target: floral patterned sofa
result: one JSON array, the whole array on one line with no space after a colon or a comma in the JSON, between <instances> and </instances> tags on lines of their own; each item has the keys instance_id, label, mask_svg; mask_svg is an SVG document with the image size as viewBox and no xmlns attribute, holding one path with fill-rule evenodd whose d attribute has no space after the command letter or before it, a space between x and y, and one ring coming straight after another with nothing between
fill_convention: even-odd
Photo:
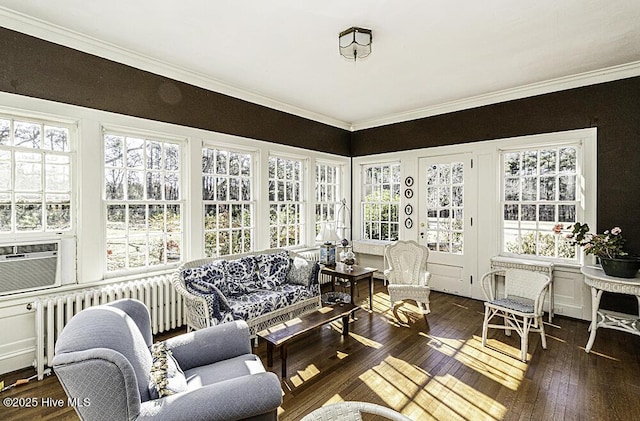
<instances>
[{"instance_id":1,"label":"floral patterned sofa","mask_svg":"<svg viewBox=\"0 0 640 421\"><path fill-rule=\"evenodd\" d=\"M187 326L190 331L235 320L245 320L249 326L251 337L255 337L257 332L279 323L290 320L302 314L314 311L321 306L318 278L319 266L317 262L292 251L276 249L266 251L204 259L187 262L180 266L173 276L173 284L177 292L183 297Z\"/></svg>"}]
</instances>

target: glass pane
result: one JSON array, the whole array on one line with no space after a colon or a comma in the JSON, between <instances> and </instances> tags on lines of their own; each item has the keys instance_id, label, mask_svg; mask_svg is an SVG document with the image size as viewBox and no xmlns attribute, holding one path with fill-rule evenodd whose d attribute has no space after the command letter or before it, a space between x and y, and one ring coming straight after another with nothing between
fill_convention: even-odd
<instances>
[{"instance_id":1,"label":"glass pane","mask_svg":"<svg viewBox=\"0 0 640 421\"><path fill-rule=\"evenodd\" d=\"M555 256L556 239L556 235L549 233L539 233L538 238L538 255L542 256L551 257Z\"/></svg>"},{"instance_id":2,"label":"glass pane","mask_svg":"<svg viewBox=\"0 0 640 421\"><path fill-rule=\"evenodd\" d=\"M0 119L0 145L10 145L11 138L10 135L10 120Z\"/></svg>"},{"instance_id":3,"label":"glass pane","mask_svg":"<svg viewBox=\"0 0 640 421\"><path fill-rule=\"evenodd\" d=\"M41 155L37 154L24 154L16 152L15 155L16 159L15 190L20 191L29 191L36 192L42 190L42 170Z\"/></svg>"},{"instance_id":4,"label":"glass pane","mask_svg":"<svg viewBox=\"0 0 640 421\"><path fill-rule=\"evenodd\" d=\"M130 232L146 232L146 205L129 205L129 209L128 216L129 218L128 223L128 227Z\"/></svg>"},{"instance_id":5,"label":"glass pane","mask_svg":"<svg viewBox=\"0 0 640 421\"><path fill-rule=\"evenodd\" d=\"M127 200L139 200L143 198L144 190L144 180L143 182L144 172L142 171L129 171L127 174L128 183L127 184Z\"/></svg>"},{"instance_id":6,"label":"glass pane","mask_svg":"<svg viewBox=\"0 0 640 421\"><path fill-rule=\"evenodd\" d=\"M555 187L556 181L555 177L540 177L540 200L546 200L551 201L556 200Z\"/></svg>"},{"instance_id":7,"label":"glass pane","mask_svg":"<svg viewBox=\"0 0 640 421\"><path fill-rule=\"evenodd\" d=\"M451 169L450 165L441 164L440 166L439 177L439 183L442 184L450 184L451 182Z\"/></svg>"},{"instance_id":8,"label":"glass pane","mask_svg":"<svg viewBox=\"0 0 640 421\"><path fill-rule=\"evenodd\" d=\"M576 205L559 205L558 214L559 212L558 219L559 222L576 222Z\"/></svg>"},{"instance_id":9,"label":"glass pane","mask_svg":"<svg viewBox=\"0 0 640 421\"><path fill-rule=\"evenodd\" d=\"M252 196L251 195L251 180L249 179L242 179L242 195L240 199L241 200L246 201L250 201Z\"/></svg>"},{"instance_id":10,"label":"glass pane","mask_svg":"<svg viewBox=\"0 0 640 421\"><path fill-rule=\"evenodd\" d=\"M461 207L463 204L463 187L461 186L454 186L456 187L452 187L452 206Z\"/></svg>"},{"instance_id":11,"label":"glass pane","mask_svg":"<svg viewBox=\"0 0 640 421\"><path fill-rule=\"evenodd\" d=\"M147 172L146 177L147 199L154 200L162 200L162 189L161 174L157 172Z\"/></svg>"},{"instance_id":12,"label":"glass pane","mask_svg":"<svg viewBox=\"0 0 640 421\"><path fill-rule=\"evenodd\" d=\"M14 145L21 147L39 149L41 146L41 128L40 124L16 121L14 123Z\"/></svg>"},{"instance_id":13,"label":"glass pane","mask_svg":"<svg viewBox=\"0 0 640 421\"><path fill-rule=\"evenodd\" d=\"M129 242L128 249L129 253L129 268L143 267L147 265L147 243L145 237L132 237Z\"/></svg>"},{"instance_id":14,"label":"glass pane","mask_svg":"<svg viewBox=\"0 0 640 421\"><path fill-rule=\"evenodd\" d=\"M504 159L505 175L508 176L516 176L520 174L520 153L507 153L504 155Z\"/></svg>"},{"instance_id":15,"label":"glass pane","mask_svg":"<svg viewBox=\"0 0 640 421\"><path fill-rule=\"evenodd\" d=\"M522 178L522 201L527 201L525 200L532 201L537 200L537 178Z\"/></svg>"},{"instance_id":16,"label":"glass pane","mask_svg":"<svg viewBox=\"0 0 640 421\"><path fill-rule=\"evenodd\" d=\"M65 230L69 229L71 225L70 208L70 200L69 196L63 195L47 195L46 208L46 212L47 230Z\"/></svg>"},{"instance_id":17,"label":"glass pane","mask_svg":"<svg viewBox=\"0 0 640 421\"><path fill-rule=\"evenodd\" d=\"M155 235L149 237L149 265L154 266L152 265L164 264L164 260L166 251L165 248L165 244L163 236Z\"/></svg>"},{"instance_id":18,"label":"glass pane","mask_svg":"<svg viewBox=\"0 0 640 421\"><path fill-rule=\"evenodd\" d=\"M521 220L524 221L536 221L536 205L522 205L521 208L522 212L522 216Z\"/></svg>"},{"instance_id":19,"label":"glass pane","mask_svg":"<svg viewBox=\"0 0 640 421\"><path fill-rule=\"evenodd\" d=\"M564 173L576 173L576 168L577 152L575 148L571 147L567 147L563 148L560 148L559 165L559 172Z\"/></svg>"},{"instance_id":20,"label":"glass pane","mask_svg":"<svg viewBox=\"0 0 640 421\"><path fill-rule=\"evenodd\" d=\"M180 168L180 149L178 145L166 143L164 144L165 158L165 170L170 171L178 171Z\"/></svg>"},{"instance_id":21,"label":"glass pane","mask_svg":"<svg viewBox=\"0 0 640 421\"><path fill-rule=\"evenodd\" d=\"M538 156L537 151L527 151L523 153L522 171L522 175L533 175L537 174L537 168Z\"/></svg>"},{"instance_id":22,"label":"glass pane","mask_svg":"<svg viewBox=\"0 0 640 421\"><path fill-rule=\"evenodd\" d=\"M233 176L237 176L240 175L240 155L236 153L230 153L229 160L229 174Z\"/></svg>"},{"instance_id":23,"label":"glass pane","mask_svg":"<svg viewBox=\"0 0 640 421\"><path fill-rule=\"evenodd\" d=\"M165 176L164 190L165 200L179 200L179 196L180 190L179 175L176 173L167 173Z\"/></svg>"},{"instance_id":24,"label":"glass pane","mask_svg":"<svg viewBox=\"0 0 640 421\"><path fill-rule=\"evenodd\" d=\"M0 194L0 232L8 232L12 230L11 216L12 208L11 199L10 195Z\"/></svg>"},{"instance_id":25,"label":"glass pane","mask_svg":"<svg viewBox=\"0 0 640 421\"><path fill-rule=\"evenodd\" d=\"M217 257L218 255L217 237L217 233L205 233L205 252L207 257Z\"/></svg>"},{"instance_id":26,"label":"glass pane","mask_svg":"<svg viewBox=\"0 0 640 421\"><path fill-rule=\"evenodd\" d=\"M226 175L228 174L227 163L228 157L228 153L225 151L219 151L218 149L216 156L216 174L222 175Z\"/></svg>"},{"instance_id":27,"label":"glass pane","mask_svg":"<svg viewBox=\"0 0 640 421\"><path fill-rule=\"evenodd\" d=\"M556 174L556 150L542 150L540 153L540 174Z\"/></svg>"},{"instance_id":28,"label":"glass pane","mask_svg":"<svg viewBox=\"0 0 640 421\"><path fill-rule=\"evenodd\" d=\"M504 193L506 201L512 201L519 200L520 196L520 178L509 178L505 180L505 191Z\"/></svg>"},{"instance_id":29,"label":"glass pane","mask_svg":"<svg viewBox=\"0 0 640 421\"><path fill-rule=\"evenodd\" d=\"M16 227L18 231L38 231L42 230L42 204L34 201L26 201L22 202L16 203Z\"/></svg>"},{"instance_id":30,"label":"glass pane","mask_svg":"<svg viewBox=\"0 0 640 421\"><path fill-rule=\"evenodd\" d=\"M182 232L181 221L181 211L182 205L177 205L173 204L171 205L166 205L166 225L167 223L166 232Z\"/></svg>"},{"instance_id":31,"label":"glass pane","mask_svg":"<svg viewBox=\"0 0 640 421\"><path fill-rule=\"evenodd\" d=\"M215 150L211 149L204 148L202 152L202 172L206 174L213 174L215 169L214 165L215 154Z\"/></svg>"},{"instance_id":32,"label":"glass pane","mask_svg":"<svg viewBox=\"0 0 640 421\"><path fill-rule=\"evenodd\" d=\"M149 205L149 232L165 232L165 223L164 218L165 214L163 205Z\"/></svg>"},{"instance_id":33,"label":"glass pane","mask_svg":"<svg viewBox=\"0 0 640 421\"><path fill-rule=\"evenodd\" d=\"M70 150L69 143L69 133L68 129L59 127L45 126L44 128L45 134L44 143L44 148L49 150L56 151L62 151L67 152Z\"/></svg>"},{"instance_id":34,"label":"glass pane","mask_svg":"<svg viewBox=\"0 0 640 421\"><path fill-rule=\"evenodd\" d=\"M126 234L126 205L107 205L107 237L124 237Z\"/></svg>"},{"instance_id":35,"label":"glass pane","mask_svg":"<svg viewBox=\"0 0 640 421\"><path fill-rule=\"evenodd\" d=\"M219 201L227 201L228 199L228 181L226 178L218 177L216 181L217 187L217 192L216 199Z\"/></svg>"},{"instance_id":36,"label":"glass pane","mask_svg":"<svg viewBox=\"0 0 640 421\"><path fill-rule=\"evenodd\" d=\"M519 220L519 205L511 204L504 206L504 220L510 221L515 221Z\"/></svg>"},{"instance_id":37,"label":"glass pane","mask_svg":"<svg viewBox=\"0 0 640 421\"><path fill-rule=\"evenodd\" d=\"M215 200L215 177L206 175L208 176L203 176L203 184L202 188L203 192L203 200Z\"/></svg>"},{"instance_id":38,"label":"glass pane","mask_svg":"<svg viewBox=\"0 0 640 421\"><path fill-rule=\"evenodd\" d=\"M0 161L0 191L7 191L11 189L11 162Z\"/></svg>"},{"instance_id":39,"label":"glass pane","mask_svg":"<svg viewBox=\"0 0 640 421\"><path fill-rule=\"evenodd\" d=\"M555 205L540 205L539 208L539 221L548 222L552 222L556 221L555 212Z\"/></svg>"},{"instance_id":40,"label":"glass pane","mask_svg":"<svg viewBox=\"0 0 640 421\"><path fill-rule=\"evenodd\" d=\"M459 162L452 164L452 183L455 184L459 184L463 183L463 163Z\"/></svg>"},{"instance_id":41,"label":"glass pane","mask_svg":"<svg viewBox=\"0 0 640 421\"><path fill-rule=\"evenodd\" d=\"M126 138L127 156L127 167L132 168L144 168L144 140L136 138Z\"/></svg>"},{"instance_id":42,"label":"glass pane","mask_svg":"<svg viewBox=\"0 0 640 421\"><path fill-rule=\"evenodd\" d=\"M107 271L116 271L125 269L126 265L126 253L127 247L125 239L112 238L107 240Z\"/></svg>"},{"instance_id":43,"label":"glass pane","mask_svg":"<svg viewBox=\"0 0 640 421\"><path fill-rule=\"evenodd\" d=\"M124 138L120 136L105 135L105 166L111 166L120 167L124 166L123 153Z\"/></svg>"},{"instance_id":44,"label":"glass pane","mask_svg":"<svg viewBox=\"0 0 640 421\"><path fill-rule=\"evenodd\" d=\"M50 192L66 192L70 191L70 184L69 165L55 165L47 164L45 168L46 174L46 190Z\"/></svg>"},{"instance_id":45,"label":"glass pane","mask_svg":"<svg viewBox=\"0 0 640 421\"><path fill-rule=\"evenodd\" d=\"M107 200L122 200L124 197L124 187L123 182L124 174L124 170L120 169L110 169L105 171L105 191Z\"/></svg>"},{"instance_id":46,"label":"glass pane","mask_svg":"<svg viewBox=\"0 0 640 421\"><path fill-rule=\"evenodd\" d=\"M147 163L146 168L160 170L162 167L162 146L159 142L149 141L146 145L146 161Z\"/></svg>"},{"instance_id":47,"label":"glass pane","mask_svg":"<svg viewBox=\"0 0 640 421\"><path fill-rule=\"evenodd\" d=\"M180 261L182 256L181 253L181 237L176 235L170 235L167 237L166 248L166 263L172 263Z\"/></svg>"},{"instance_id":48,"label":"glass pane","mask_svg":"<svg viewBox=\"0 0 640 421\"><path fill-rule=\"evenodd\" d=\"M565 176L559 176L559 200L568 201L576 200L576 176L572 175Z\"/></svg>"}]
</instances>

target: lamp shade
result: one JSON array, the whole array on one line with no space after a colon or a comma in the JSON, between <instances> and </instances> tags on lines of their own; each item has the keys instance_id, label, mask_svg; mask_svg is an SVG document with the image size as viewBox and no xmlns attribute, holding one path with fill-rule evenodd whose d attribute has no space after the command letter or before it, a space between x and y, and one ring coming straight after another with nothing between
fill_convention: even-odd
<instances>
[{"instance_id":1,"label":"lamp shade","mask_svg":"<svg viewBox=\"0 0 640 421\"><path fill-rule=\"evenodd\" d=\"M330 223L323 223L321 229L316 238L316 241L327 243L334 243L340 240L338 234L335 229L334 225Z\"/></svg>"},{"instance_id":2,"label":"lamp shade","mask_svg":"<svg viewBox=\"0 0 640 421\"><path fill-rule=\"evenodd\" d=\"M371 53L372 49L371 45L372 43L372 30L356 27L352 27L339 33L339 47L341 55L348 59L355 60L366 57Z\"/></svg>"}]
</instances>

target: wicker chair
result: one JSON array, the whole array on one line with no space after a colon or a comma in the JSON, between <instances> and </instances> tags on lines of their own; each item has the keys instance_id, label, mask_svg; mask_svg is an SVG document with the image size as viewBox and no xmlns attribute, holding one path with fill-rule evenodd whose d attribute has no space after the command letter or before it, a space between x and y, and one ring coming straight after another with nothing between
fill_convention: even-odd
<instances>
[{"instance_id":1,"label":"wicker chair","mask_svg":"<svg viewBox=\"0 0 640 421\"><path fill-rule=\"evenodd\" d=\"M546 339L542 317L544 312L543 307L545 296L552 279L547 275L542 273L520 269L505 269L488 272L482 278L482 288L486 299L482 338L482 347L486 346L488 328L504 329L506 335L510 337L511 331L516 331L521 337L521 360L526 363L528 348L528 333L533 332L540 332L542 348L546 350ZM504 285L504 293L502 297L496 298L494 280L496 275L503 275L505 280ZM490 324L491 319L496 316L503 318L503 324Z\"/></svg>"},{"instance_id":2,"label":"wicker chair","mask_svg":"<svg viewBox=\"0 0 640 421\"><path fill-rule=\"evenodd\" d=\"M301 421L328 421L332 420L347 421L362 421L362 414L370 414L387 419L395 421L412 421L411 419L399 413L392 409L375 404L366 402L340 402L321 407L315 410L301 419Z\"/></svg>"},{"instance_id":3,"label":"wicker chair","mask_svg":"<svg viewBox=\"0 0 640 421\"><path fill-rule=\"evenodd\" d=\"M385 279L388 283L388 290L391 308L395 308L395 303L401 301L408 299L414 300L424 315L430 313L430 304L429 300L430 288L428 285L431 275L426 269L427 259L430 251L425 247L413 241L398 241L393 244L386 246L385 251L386 260L391 268L384 270Z\"/></svg>"}]
</instances>

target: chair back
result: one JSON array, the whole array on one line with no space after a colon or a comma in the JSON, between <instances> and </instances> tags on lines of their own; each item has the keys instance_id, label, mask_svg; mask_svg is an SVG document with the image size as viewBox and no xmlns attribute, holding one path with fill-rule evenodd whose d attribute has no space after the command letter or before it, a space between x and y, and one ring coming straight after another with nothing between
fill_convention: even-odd
<instances>
[{"instance_id":1,"label":"chair back","mask_svg":"<svg viewBox=\"0 0 640 421\"><path fill-rule=\"evenodd\" d=\"M505 296L513 296L525 298L532 300L538 299L542 289L549 284L550 280L549 276L544 273L520 269L505 269Z\"/></svg>"},{"instance_id":2,"label":"chair back","mask_svg":"<svg viewBox=\"0 0 640 421\"><path fill-rule=\"evenodd\" d=\"M393 270L393 279L389 282L411 285L420 285L424 278L426 271L426 266L429 253L429 249L411 240L409 241L397 241L396 243L386 246L385 252L388 263Z\"/></svg>"}]
</instances>

